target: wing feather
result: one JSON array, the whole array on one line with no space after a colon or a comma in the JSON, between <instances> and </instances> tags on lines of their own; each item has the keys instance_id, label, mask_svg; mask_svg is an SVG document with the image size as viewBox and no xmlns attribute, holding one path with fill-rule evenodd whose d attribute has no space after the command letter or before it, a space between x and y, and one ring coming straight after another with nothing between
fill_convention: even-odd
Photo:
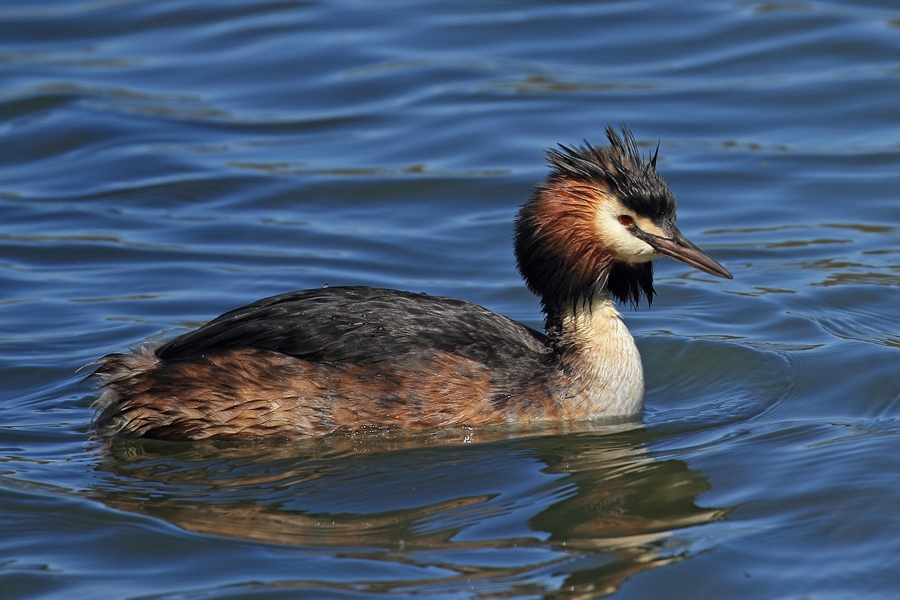
<instances>
[{"instance_id":1,"label":"wing feather","mask_svg":"<svg viewBox=\"0 0 900 600\"><path fill-rule=\"evenodd\" d=\"M269 350L312 361L370 363L415 364L429 349L452 353L481 362L490 367L498 367L518 359L533 359L548 352L543 334L477 305L454 299L400 291L362 287L334 287L286 293L268 298L226 313L203 326L162 345L155 353L162 360L178 360L218 350L248 347Z\"/></svg>"}]
</instances>

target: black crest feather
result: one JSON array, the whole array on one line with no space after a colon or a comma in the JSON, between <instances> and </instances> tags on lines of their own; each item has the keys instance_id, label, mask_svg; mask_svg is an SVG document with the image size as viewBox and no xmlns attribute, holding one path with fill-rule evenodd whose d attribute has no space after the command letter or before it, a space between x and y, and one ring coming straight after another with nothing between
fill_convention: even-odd
<instances>
[{"instance_id":1,"label":"black crest feather","mask_svg":"<svg viewBox=\"0 0 900 600\"><path fill-rule=\"evenodd\" d=\"M639 214L654 219L669 215L674 218L676 207L674 195L656 171L659 146L645 163L633 135L628 127L621 124L621 137L611 125L607 125L605 132L611 145L603 147L593 146L585 140L583 146L574 147L560 144L557 149L547 150L547 159L554 171L549 178L569 177L589 182L593 181L605 184L624 204Z\"/></svg>"},{"instance_id":2,"label":"black crest feather","mask_svg":"<svg viewBox=\"0 0 900 600\"><path fill-rule=\"evenodd\" d=\"M541 297L544 308L548 313L565 303L587 298L602 290L621 303L629 302L636 308L643 297L651 304L654 295L653 268L650 262L635 264L617 262L604 252L602 241L585 235L577 236L575 225L561 226L557 219L577 219L569 209L560 209L558 193L573 182L594 186L603 193L611 193L637 214L658 221L674 219L676 207L674 195L656 171L659 144L645 162L630 130L622 123L621 134L610 126L605 127L609 146L596 147L585 141L583 146L559 146L546 152L552 170L547 179L538 186L531 198L522 208L516 222L515 249L520 271L531 290Z\"/></svg>"}]
</instances>

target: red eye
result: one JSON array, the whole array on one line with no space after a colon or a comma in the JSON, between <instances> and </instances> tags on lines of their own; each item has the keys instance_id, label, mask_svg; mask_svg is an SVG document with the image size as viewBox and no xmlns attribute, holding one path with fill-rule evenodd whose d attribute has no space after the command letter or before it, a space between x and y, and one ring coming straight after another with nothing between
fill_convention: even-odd
<instances>
[{"instance_id":1,"label":"red eye","mask_svg":"<svg viewBox=\"0 0 900 600\"><path fill-rule=\"evenodd\" d=\"M617 220L625 227L631 227L635 225L634 221L632 217L628 215L620 215Z\"/></svg>"}]
</instances>

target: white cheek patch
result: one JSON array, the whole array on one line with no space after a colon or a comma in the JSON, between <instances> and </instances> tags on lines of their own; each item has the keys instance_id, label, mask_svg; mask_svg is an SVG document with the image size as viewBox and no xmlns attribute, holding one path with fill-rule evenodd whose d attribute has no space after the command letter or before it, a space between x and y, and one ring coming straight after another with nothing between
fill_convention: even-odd
<instances>
[{"instance_id":1,"label":"white cheek patch","mask_svg":"<svg viewBox=\"0 0 900 600\"><path fill-rule=\"evenodd\" d=\"M648 244L638 238L619 222L619 216L624 215L631 216L639 228L652 234L664 237L660 228L644 217L636 217L617 202L613 201L605 203L598 208L595 219L596 234L603 245L609 249L618 261L633 263L642 263L657 259L663 256Z\"/></svg>"},{"instance_id":2,"label":"white cheek patch","mask_svg":"<svg viewBox=\"0 0 900 600\"><path fill-rule=\"evenodd\" d=\"M634 219L637 226L643 231L657 237L665 238L669 237L659 226L650 219L645 217L635 217Z\"/></svg>"}]
</instances>

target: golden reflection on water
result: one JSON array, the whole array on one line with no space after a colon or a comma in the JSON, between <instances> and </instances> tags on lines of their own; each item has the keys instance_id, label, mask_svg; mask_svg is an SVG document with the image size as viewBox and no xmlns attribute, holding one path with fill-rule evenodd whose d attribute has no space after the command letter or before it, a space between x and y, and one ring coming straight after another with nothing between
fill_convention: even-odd
<instances>
[{"instance_id":1,"label":"golden reflection on water","mask_svg":"<svg viewBox=\"0 0 900 600\"><path fill-rule=\"evenodd\" d=\"M340 556L440 567L457 573L427 583L446 587L462 579L526 578L532 570L565 565L566 593L603 594L614 591L629 575L689 557L672 537L684 528L725 518L727 510L697 506L696 497L710 487L707 480L681 460L658 460L647 448L648 432L637 424L528 431L453 431L427 436L369 435L298 441L233 444L210 442L180 444L139 440L110 440L98 468L103 475L90 494L112 508L147 515L194 533L280 545L341 549ZM533 548L546 550L538 560L514 566L459 564L460 551ZM521 478L529 484L527 493L508 489L501 483L469 483L458 476L487 462L522 467ZM335 489L356 489L374 500L370 508L364 498L354 511L339 507L333 512L321 511L322 497L303 507L309 492L335 494ZM484 539L466 533L467 529L523 509L526 514L515 533ZM583 570L572 566L578 559L594 555L606 556L603 561L591 560Z\"/></svg>"}]
</instances>

